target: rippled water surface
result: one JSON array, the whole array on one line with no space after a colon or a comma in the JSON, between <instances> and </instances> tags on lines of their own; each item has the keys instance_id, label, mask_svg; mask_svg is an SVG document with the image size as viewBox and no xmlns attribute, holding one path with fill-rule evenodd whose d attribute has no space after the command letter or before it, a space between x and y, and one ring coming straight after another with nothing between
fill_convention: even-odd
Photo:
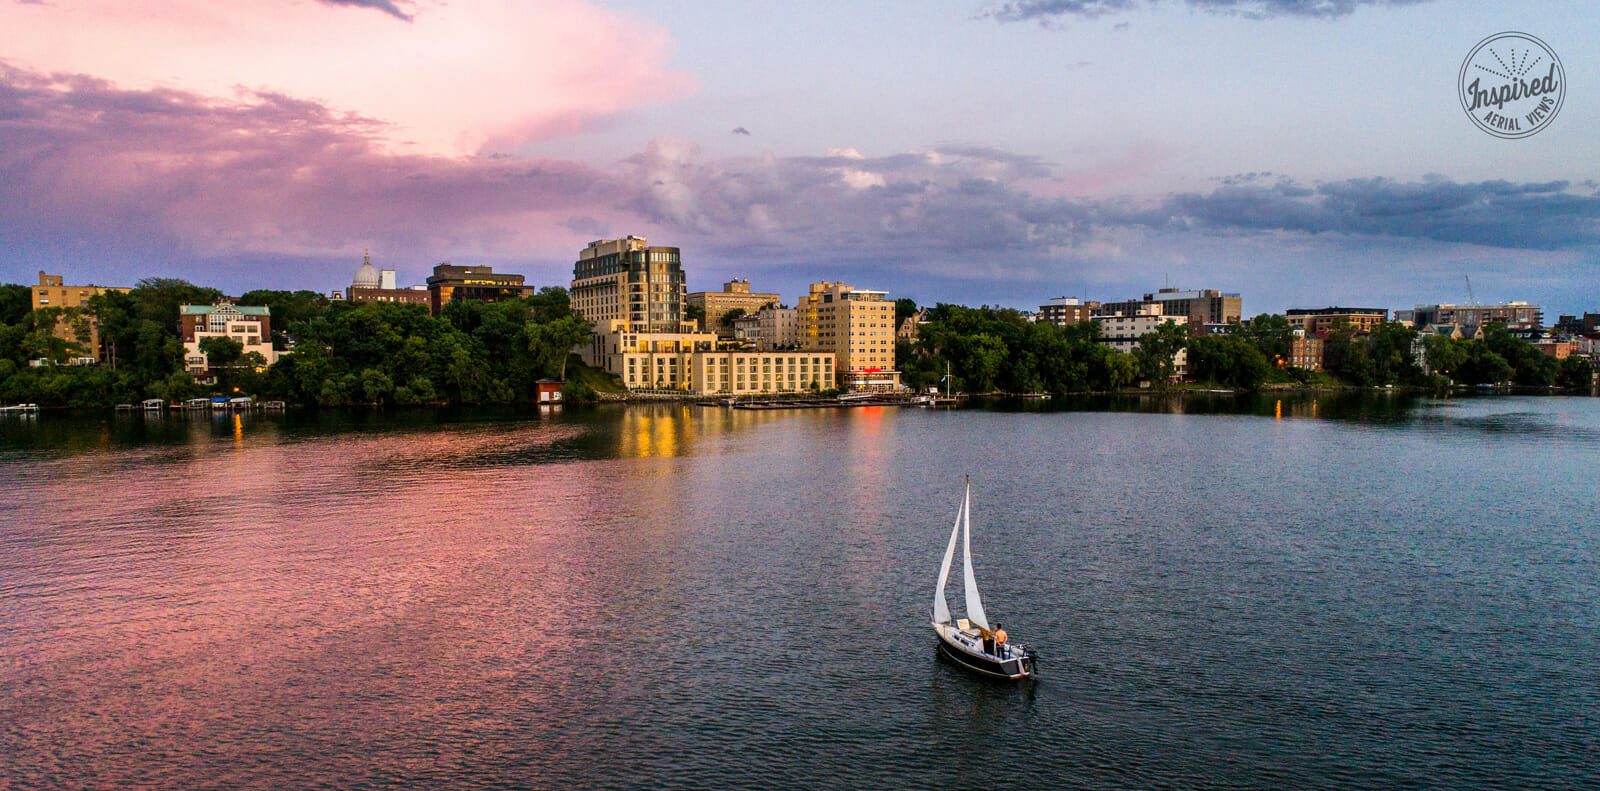
<instances>
[{"instance_id":1,"label":"rippled water surface","mask_svg":"<svg viewBox=\"0 0 1600 791\"><path fill-rule=\"evenodd\" d=\"M1482 788L1600 788L1600 399L1516 398L1415 401L1348 399L1100 403L939 411L881 408L764 412L686 406L620 407L552 414L328 415L0 420L0 788L533 788ZM975 564L990 615L1042 655L1040 681L1022 686L981 682L937 660L927 619L938 565L966 474L972 474Z\"/></svg>"}]
</instances>

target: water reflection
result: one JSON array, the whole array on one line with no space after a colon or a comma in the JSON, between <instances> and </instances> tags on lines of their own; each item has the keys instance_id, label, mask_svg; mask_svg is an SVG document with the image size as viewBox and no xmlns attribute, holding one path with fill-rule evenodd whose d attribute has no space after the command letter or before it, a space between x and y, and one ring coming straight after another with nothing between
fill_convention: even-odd
<instances>
[{"instance_id":1,"label":"water reflection","mask_svg":"<svg viewBox=\"0 0 1600 791\"><path fill-rule=\"evenodd\" d=\"M851 408L765 412L666 404L541 413L485 410L40 420L0 442L0 754L20 787L327 787L528 788L970 787L991 782L996 764L1023 787L1596 787L1591 716L1600 704L1597 652L1592 475L1600 413L1593 403L1556 399L1465 399L1411 404L1277 397L1193 399L1178 419L1165 399L1133 399L1120 411ZM1034 688L986 685L936 660L927 606L965 473L974 474L974 547L987 605L1045 658Z\"/></svg>"},{"instance_id":2,"label":"water reflection","mask_svg":"<svg viewBox=\"0 0 1600 791\"><path fill-rule=\"evenodd\" d=\"M70 455L128 448L186 447L196 452L215 450L214 440L225 439L233 450L244 450L251 441L320 441L334 435L408 436L414 451L387 451L375 460L358 455L357 463L397 465L420 464L443 470L491 465L560 463L580 459L673 458L760 439L765 427L788 423L848 426L834 452L835 460L870 478L887 463L882 454L902 408L864 407L811 410L758 410L706 407L682 402L536 410L489 408L397 411L343 410L259 412L140 412L93 416L47 414L39 418L0 420L0 453L28 450ZM1044 400L973 400L965 410L938 410L927 413L955 415L975 409L1003 413L1115 412L1196 416L1253 415L1280 420L1329 420L1375 427L1423 424L1509 436L1531 436L1586 441L1600 438L1600 427L1565 421L1564 398L1434 397L1391 391L1343 391L1316 393L1157 393L1067 396ZM450 437L447 447L435 440L441 433Z\"/></svg>"}]
</instances>

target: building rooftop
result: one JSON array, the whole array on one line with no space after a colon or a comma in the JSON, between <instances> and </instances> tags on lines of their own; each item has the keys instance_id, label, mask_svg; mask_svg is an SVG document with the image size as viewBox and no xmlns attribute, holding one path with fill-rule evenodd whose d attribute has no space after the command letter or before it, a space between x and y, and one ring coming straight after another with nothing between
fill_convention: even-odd
<instances>
[{"instance_id":1,"label":"building rooftop","mask_svg":"<svg viewBox=\"0 0 1600 791\"><path fill-rule=\"evenodd\" d=\"M1334 314L1353 314L1357 313L1372 314L1387 314L1387 309L1379 308L1346 307L1330 306L1323 308L1298 308L1286 310L1285 315Z\"/></svg>"},{"instance_id":2,"label":"building rooftop","mask_svg":"<svg viewBox=\"0 0 1600 791\"><path fill-rule=\"evenodd\" d=\"M270 309L265 306L241 306L229 304L221 305L180 305L180 314L185 315L208 315L214 310L223 307L228 307L244 315L270 316Z\"/></svg>"}]
</instances>

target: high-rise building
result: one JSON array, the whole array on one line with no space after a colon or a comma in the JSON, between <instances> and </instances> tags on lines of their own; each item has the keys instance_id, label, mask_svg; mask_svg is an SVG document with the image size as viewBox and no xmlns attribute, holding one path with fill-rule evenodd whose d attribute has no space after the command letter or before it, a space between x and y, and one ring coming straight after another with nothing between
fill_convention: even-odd
<instances>
[{"instance_id":1,"label":"high-rise building","mask_svg":"<svg viewBox=\"0 0 1600 791\"><path fill-rule=\"evenodd\" d=\"M722 318L734 310L742 310L745 315L754 314L765 306L778 304L780 297L775 293L753 293L747 280L737 280L726 281L721 292L695 292L687 294L687 305L702 308L705 317L703 330L727 337L732 337L732 328L723 325Z\"/></svg>"},{"instance_id":2,"label":"high-rise building","mask_svg":"<svg viewBox=\"0 0 1600 791\"><path fill-rule=\"evenodd\" d=\"M524 276L517 274L495 274L489 266L458 266L445 262L434 267L434 274L426 279L430 298L430 308L433 315L440 315L445 304L454 301L476 300L481 301L500 301L527 296L533 292L532 288L524 285ZM377 282L381 283L381 274Z\"/></svg>"},{"instance_id":3,"label":"high-rise building","mask_svg":"<svg viewBox=\"0 0 1600 791\"><path fill-rule=\"evenodd\" d=\"M629 236L619 239L593 241L583 250L574 265L574 274L569 293L572 309L602 331L619 321L626 323L626 330L651 332L678 332L683 322L687 291L678 247L649 246L644 238Z\"/></svg>"},{"instance_id":4,"label":"high-rise building","mask_svg":"<svg viewBox=\"0 0 1600 791\"><path fill-rule=\"evenodd\" d=\"M1143 299L1104 303L1093 311L1095 316L1108 316L1120 314L1124 316L1143 315L1145 306L1154 305L1158 307L1161 315L1169 317L1185 316L1191 325L1238 323L1241 319L1242 299L1239 293L1226 293L1213 289L1183 291L1173 288L1162 288L1156 292L1143 294Z\"/></svg>"},{"instance_id":5,"label":"high-rise building","mask_svg":"<svg viewBox=\"0 0 1600 791\"><path fill-rule=\"evenodd\" d=\"M810 285L809 291L796 305L800 350L833 352L837 360L838 387L849 390L893 390L899 387L899 373L895 368L895 317L893 301L887 299L887 292L858 289L848 285L824 281Z\"/></svg>"},{"instance_id":6,"label":"high-rise building","mask_svg":"<svg viewBox=\"0 0 1600 791\"><path fill-rule=\"evenodd\" d=\"M40 270L38 285L32 287L31 305L33 310L52 308L63 308L66 314L79 314L59 316L51 332L64 340L81 344L85 355L104 362L106 355L101 345L97 322L94 317L86 314L82 309L87 308L90 299L103 293L114 292L127 292L131 289L121 287L79 286L66 286L61 275L49 275Z\"/></svg>"}]
</instances>

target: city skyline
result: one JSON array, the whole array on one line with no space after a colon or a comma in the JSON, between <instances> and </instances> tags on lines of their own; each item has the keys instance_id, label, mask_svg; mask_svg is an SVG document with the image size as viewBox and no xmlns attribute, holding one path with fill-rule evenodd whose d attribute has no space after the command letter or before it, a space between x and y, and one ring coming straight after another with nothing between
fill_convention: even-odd
<instances>
[{"instance_id":1,"label":"city skyline","mask_svg":"<svg viewBox=\"0 0 1600 791\"><path fill-rule=\"evenodd\" d=\"M1552 317L1596 308L1576 284L1600 282L1600 213L1593 123L1600 114L1600 68L1588 46L1600 24L1580 3L1235 0L1025 0L1009 3L874 4L846 20L820 9L667 2L246 1L219 8L185 0L151 11L98 0L0 4L0 280L31 285L40 269L73 281L125 286L144 276L180 277L235 293L254 288L342 289L365 250L411 285L442 261L522 273L533 286L569 284L575 254L591 241L633 234L682 249L689 291L714 290L734 276L792 299L823 278L918 300L1034 309L1053 296L1121 300L1165 286L1243 292L1246 315L1341 303L1400 308L1435 302L1477 302L1533 301ZM1537 35L1559 55L1572 88L1551 126L1527 139L1501 140L1475 127L1456 98L1458 69L1476 43L1504 29Z\"/></svg>"}]
</instances>

